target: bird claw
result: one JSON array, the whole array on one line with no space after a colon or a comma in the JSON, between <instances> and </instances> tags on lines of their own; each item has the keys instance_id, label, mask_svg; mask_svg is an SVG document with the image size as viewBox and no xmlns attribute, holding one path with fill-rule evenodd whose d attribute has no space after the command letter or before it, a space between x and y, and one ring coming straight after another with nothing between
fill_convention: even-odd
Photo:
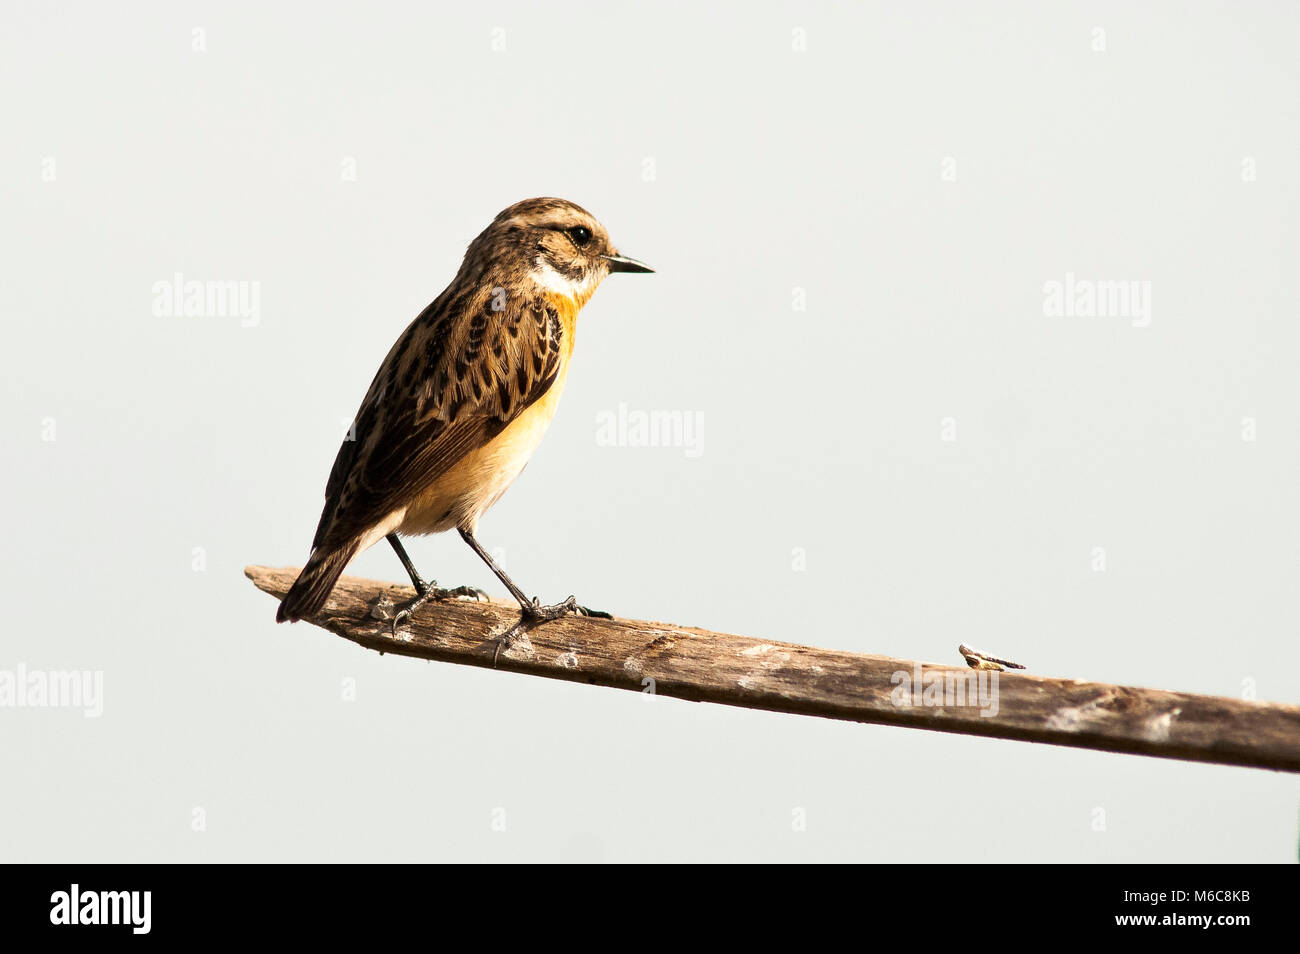
<instances>
[{"instance_id":1,"label":"bird claw","mask_svg":"<svg viewBox=\"0 0 1300 954\"><path fill-rule=\"evenodd\" d=\"M459 599L466 598L471 598L477 602L490 602L490 596L484 591L475 587L464 585L458 587L436 591L433 598L439 600L453 598Z\"/></svg>"},{"instance_id":2,"label":"bird claw","mask_svg":"<svg viewBox=\"0 0 1300 954\"><path fill-rule=\"evenodd\" d=\"M416 597L404 604L400 610L393 616L391 628L392 635L396 636L399 624L409 620L414 612L431 600L437 602L453 599L472 598L476 601L491 601L486 591L468 585L451 588L439 588L435 580L422 586Z\"/></svg>"},{"instance_id":3,"label":"bird claw","mask_svg":"<svg viewBox=\"0 0 1300 954\"><path fill-rule=\"evenodd\" d=\"M595 618L613 619L611 614L578 604L575 597L571 595L564 601L551 605L542 605L537 597L525 604L521 604L521 617L515 625L498 639L493 658L494 668L501 654L509 651L514 640L538 625L561 618L570 614Z\"/></svg>"},{"instance_id":4,"label":"bird claw","mask_svg":"<svg viewBox=\"0 0 1300 954\"><path fill-rule=\"evenodd\" d=\"M522 618L518 623L496 640L497 641L493 657L493 668L495 668L502 652L508 652L515 638L526 631L526 621Z\"/></svg>"},{"instance_id":5,"label":"bird claw","mask_svg":"<svg viewBox=\"0 0 1300 954\"><path fill-rule=\"evenodd\" d=\"M392 636L396 637L399 625L409 619L411 612L407 609L402 609L395 614L391 622L391 627L390 631Z\"/></svg>"},{"instance_id":6,"label":"bird claw","mask_svg":"<svg viewBox=\"0 0 1300 954\"><path fill-rule=\"evenodd\" d=\"M593 609L577 603L576 598L571 595L565 600L559 603L547 606L541 605L538 598L534 598L531 603L522 607L522 614L524 618L530 625L554 620L570 614L594 618L613 619L612 615L606 612Z\"/></svg>"},{"instance_id":7,"label":"bird claw","mask_svg":"<svg viewBox=\"0 0 1300 954\"><path fill-rule=\"evenodd\" d=\"M541 605L539 599L535 597L530 604L521 607L524 620L530 625L551 621L570 614L580 614L582 608L577 603L575 597L571 596L559 603L551 605Z\"/></svg>"}]
</instances>

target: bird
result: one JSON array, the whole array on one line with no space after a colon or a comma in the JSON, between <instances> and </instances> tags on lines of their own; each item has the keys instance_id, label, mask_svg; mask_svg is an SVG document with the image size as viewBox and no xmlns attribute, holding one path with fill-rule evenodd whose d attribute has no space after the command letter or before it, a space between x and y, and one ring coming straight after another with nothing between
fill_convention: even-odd
<instances>
[{"instance_id":1,"label":"bird","mask_svg":"<svg viewBox=\"0 0 1300 954\"><path fill-rule=\"evenodd\" d=\"M501 211L469 245L455 278L408 326L384 358L339 449L326 484L325 501L308 559L277 609L277 622L311 618L323 608L341 573L355 556L386 538L417 591L392 617L393 632L428 600L486 596L468 585L445 590L421 578L400 538L456 530L521 605L520 626L531 626L572 613L608 616L579 605L574 596L551 606L527 597L477 540L478 523L525 467L555 413L569 371L579 312L609 273L653 273L648 265L619 253L599 220L568 199L542 197L522 200Z\"/></svg>"}]
</instances>

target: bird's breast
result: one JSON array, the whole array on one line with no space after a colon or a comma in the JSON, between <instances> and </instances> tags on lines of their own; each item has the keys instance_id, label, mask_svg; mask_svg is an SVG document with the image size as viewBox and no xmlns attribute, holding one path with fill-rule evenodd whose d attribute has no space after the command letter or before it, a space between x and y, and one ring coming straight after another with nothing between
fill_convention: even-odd
<instances>
[{"instance_id":1,"label":"bird's breast","mask_svg":"<svg viewBox=\"0 0 1300 954\"><path fill-rule=\"evenodd\" d=\"M575 302L558 297L553 301L564 328L559 365L554 382L546 391L485 444L469 452L408 507L400 531L411 534L434 533L460 526L474 529L482 513L492 506L519 475L536 449L556 411L566 382L573 345L578 307Z\"/></svg>"}]
</instances>

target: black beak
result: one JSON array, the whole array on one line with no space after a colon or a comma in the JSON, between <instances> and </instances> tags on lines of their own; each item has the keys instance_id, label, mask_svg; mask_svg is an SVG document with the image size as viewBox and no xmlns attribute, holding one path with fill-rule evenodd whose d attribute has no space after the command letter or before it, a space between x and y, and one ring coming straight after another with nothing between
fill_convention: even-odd
<instances>
[{"instance_id":1,"label":"black beak","mask_svg":"<svg viewBox=\"0 0 1300 954\"><path fill-rule=\"evenodd\" d=\"M654 269L639 261L622 255L601 255L609 264L609 272L648 273L653 273Z\"/></svg>"}]
</instances>

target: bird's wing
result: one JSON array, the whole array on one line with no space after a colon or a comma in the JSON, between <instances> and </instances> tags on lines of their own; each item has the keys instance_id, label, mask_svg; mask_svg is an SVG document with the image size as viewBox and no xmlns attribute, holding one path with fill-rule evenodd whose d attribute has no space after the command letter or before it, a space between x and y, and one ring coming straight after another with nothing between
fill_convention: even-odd
<instances>
[{"instance_id":1,"label":"bird's wing","mask_svg":"<svg viewBox=\"0 0 1300 954\"><path fill-rule=\"evenodd\" d=\"M449 288L408 327L380 368L357 415L353 429L339 450L327 485L325 506L312 548L332 550L367 532L394 510L409 503L470 452L488 442L552 386L560 369L564 328L556 308L544 298L520 295L496 297L487 288L477 294L455 294Z\"/></svg>"}]
</instances>

